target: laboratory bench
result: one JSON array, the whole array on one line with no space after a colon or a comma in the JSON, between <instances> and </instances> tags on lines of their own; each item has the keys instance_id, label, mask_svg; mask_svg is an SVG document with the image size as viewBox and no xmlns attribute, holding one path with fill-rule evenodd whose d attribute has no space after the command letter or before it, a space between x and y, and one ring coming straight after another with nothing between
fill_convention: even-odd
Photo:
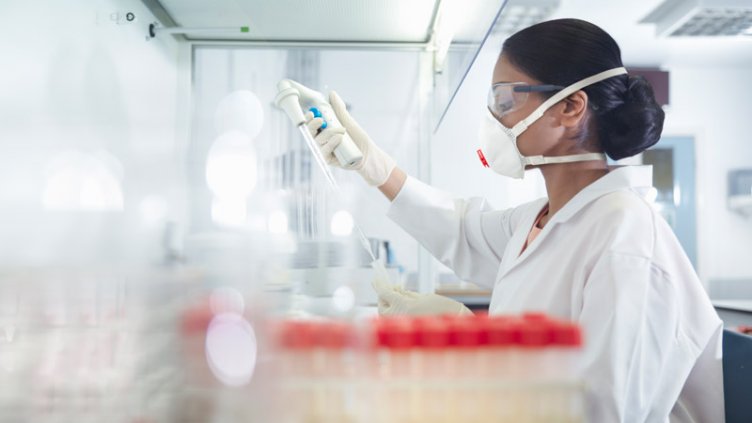
<instances>
[{"instance_id":1,"label":"laboratory bench","mask_svg":"<svg viewBox=\"0 0 752 423\"><path fill-rule=\"evenodd\" d=\"M445 296L460 302L473 311L488 311L491 298L491 291L487 290L469 282L454 282L450 283L440 283L435 290L438 295Z\"/></svg>"},{"instance_id":2,"label":"laboratory bench","mask_svg":"<svg viewBox=\"0 0 752 423\"><path fill-rule=\"evenodd\" d=\"M735 329L741 326L752 326L752 300L739 300L727 299L725 300L712 300L712 302L724 324L725 327L731 329Z\"/></svg>"},{"instance_id":3,"label":"laboratory bench","mask_svg":"<svg viewBox=\"0 0 752 423\"><path fill-rule=\"evenodd\" d=\"M487 311L491 300L491 292L474 284L466 282L457 282L455 283L444 283L439 285L436 290L437 294L451 298L464 304L473 311ZM712 300L712 303L727 328L735 329L741 326L752 326L752 300L720 299Z\"/></svg>"}]
</instances>

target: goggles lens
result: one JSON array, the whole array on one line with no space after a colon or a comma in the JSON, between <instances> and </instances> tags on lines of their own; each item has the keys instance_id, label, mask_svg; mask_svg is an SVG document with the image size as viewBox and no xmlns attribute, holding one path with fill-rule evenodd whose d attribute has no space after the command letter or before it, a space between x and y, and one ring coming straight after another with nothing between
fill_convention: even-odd
<instances>
[{"instance_id":1,"label":"goggles lens","mask_svg":"<svg viewBox=\"0 0 752 423\"><path fill-rule=\"evenodd\" d=\"M512 82L510 83L499 83L492 85L488 95L487 104L490 111L498 118L522 108L529 97L531 92L546 92L559 91L565 87L553 85L531 85L521 82Z\"/></svg>"},{"instance_id":2,"label":"goggles lens","mask_svg":"<svg viewBox=\"0 0 752 423\"><path fill-rule=\"evenodd\" d=\"M494 84L491 88L488 95L488 109L498 118L522 108L528 97L529 92L515 91L514 88L526 85L521 83L506 83Z\"/></svg>"}]
</instances>

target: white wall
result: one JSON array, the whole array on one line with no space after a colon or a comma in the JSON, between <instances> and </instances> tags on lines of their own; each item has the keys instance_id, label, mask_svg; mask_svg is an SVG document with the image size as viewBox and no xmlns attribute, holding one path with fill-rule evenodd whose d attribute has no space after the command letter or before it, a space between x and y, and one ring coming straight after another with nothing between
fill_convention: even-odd
<instances>
[{"instance_id":1,"label":"white wall","mask_svg":"<svg viewBox=\"0 0 752 423\"><path fill-rule=\"evenodd\" d=\"M0 27L4 36L0 39L0 94L0 240L0 261L13 264L67 263L97 261L151 260L159 255L159 238L164 218L180 219L182 196L179 189L180 150L178 102L182 97L178 90L178 81L182 71L177 65L180 48L170 38L145 42L146 26L155 20L138 0L105 0L74 2L17 0L0 2ZM122 191L121 206L112 211L53 211L42 206L42 196L55 165L55 159L72 152L90 158L108 157L110 164L102 162L110 176L120 180ZM68 197L102 195L97 177L69 189ZM109 19L112 12L134 12L138 21L128 25L119 25ZM152 224L146 224L140 208L143 198L152 195Z\"/></svg>"},{"instance_id":2,"label":"white wall","mask_svg":"<svg viewBox=\"0 0 752 423\"><path fill-rule=\"evenodd\" d=\"M699 67L681 66L670 66L671 105L667 113L664 135L691 135L695 137L697 166L698 271L702 280L706 283L715 279L736 278L752 279L752 221L730 211L726 206L727 184L727 171L739 168L752 168L752 120L750 116L750 96L752 92L752 66Z\"/></svg>"}]
</instances>

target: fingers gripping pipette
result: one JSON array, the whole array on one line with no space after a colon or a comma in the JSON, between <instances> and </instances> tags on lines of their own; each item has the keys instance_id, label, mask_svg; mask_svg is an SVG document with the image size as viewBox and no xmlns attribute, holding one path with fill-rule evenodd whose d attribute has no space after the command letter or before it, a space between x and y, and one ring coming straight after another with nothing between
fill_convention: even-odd
<instances>
[{"instance_id":1,"label":"fingers gripping pipette","mask_svg":"<svg viewBox=\"0 0 752 423\"><path fill-rule=\"evenodd\" d=\"M304 86L292 80L284 79L279 82L277 86L279 91L274 103L279 107L284 110L295 126L305 125L306 120L304 112L304 108L323 118L325 122L321 129L342 127L325 96L321 93ZM334 151L335 156L342 167L347 168L353 168L359 165L363 158L362 152L357 147L349 135L345 133L341 142Z\"/></svg>"}]
</instances>

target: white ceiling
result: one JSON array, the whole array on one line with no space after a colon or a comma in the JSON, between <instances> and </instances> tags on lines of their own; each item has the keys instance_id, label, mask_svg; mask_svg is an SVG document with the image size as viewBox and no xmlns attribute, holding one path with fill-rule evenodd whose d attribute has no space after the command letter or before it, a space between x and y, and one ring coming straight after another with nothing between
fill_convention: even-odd
<instances>
[{"instance_id":1,"label":"white ceiling","mask_svg":"<svg viewBox=\"0 0 752 423\"><path fill-rule=\"evenodd\" d=\"M249 34L201 34L200 39L222 39L268 41L400 42L426 42L430 37L432 24L438 1L434 0L318 0L314 1L290 0L217 0L210 2L203 0L158 0L173 19L182 27L232 27L249 26ZM464 20L464 24L458 27L456 39L465 40L477 40L483 36L501 5L503 0L458 0L462 6L459 13L476 18Z\"/></svg>"},{"instance_id":2,"label":"white ceiling","mask_svg":"<svg viewBox=\"0 0 752 423\"><path fill-rule=\"evenodd\" d=\"M250 32L246 35L202 35L201 38L241 39L250 40L318 41L332 41L423 42L433 17L436 0L412 0L408 1L392 0L370 1L335 0L304 1L298 0L220 0L159 0L162 5L179 25L185 27L232 27L249 26Z\"/></svg>"},{"instance_id":3,"label":"white ceiling","mask_svg":"<svg viewBox=\"0 0 752 423\"><path fill-rule=\"evenodd\" d=\"M426 42L429 37L438 0L212 0L159 0L176 22L182 27L231 27L250 26L250 33L243 35L202 35L201 38L254 40L297 41L376 42ZM663 1L655 0L561 0L561 6L553 17L574 17L590 21L602 27L613 36L621 46L625 63L634 66L708 65L713 66L752 66L752 36L726 37L658 38L653 25L637 23ZM462 14L470 17L458 29L456 40L477 40L481 39L502 0L462 0Z\"/></svg>"},{"instance_id":4,"label":"white ceiling","mask_svg":"<svg viewBox=\"0 0 752 423\"><path fill-rule=\"evenodd\" d=\"M553 17L574 17L590 21L600 26L612 35L620 45L625 63L631 66L671 66L680 65L703 66L752 66L752 36L726 37L708 37L662 38L656 37L654 25L637 23L663 1L661 0L610 0L607 4L602 0L562 0L561 6ZM707 84L713 81L703 81Z\"/></svg>"}]
</instances>

